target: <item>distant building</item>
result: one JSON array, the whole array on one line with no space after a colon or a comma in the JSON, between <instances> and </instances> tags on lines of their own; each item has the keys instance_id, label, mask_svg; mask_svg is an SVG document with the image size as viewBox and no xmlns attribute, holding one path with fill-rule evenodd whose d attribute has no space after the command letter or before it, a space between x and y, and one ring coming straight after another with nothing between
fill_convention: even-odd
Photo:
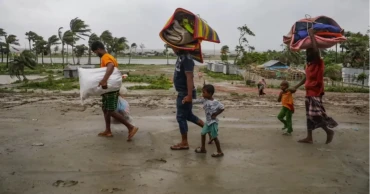
<instances>
[{"instance_id":1,"label":"distant building","mask_svg":"<svg viewBox=\"0 0 370 194\"><path fill-rule=\"evenodd\" d=\"M261 65L262 66L266 69L270 70L283 69L287 69L290 67L281 62L276 60L271 60Z\"/></svg>"},{"instance_id":2,"label":"distant building","mask_svg":"<svg viewBox=\"0 0 370 194\"><path fill-rule=\"evenodd\" d=\"M342 68L342 78L344 83L356 84L357 85L362 85L362 81L357 81L358 76L364 72L367 76L367 80L366 78L364 84L365 86L369 86L369 70L358 69L352 68Z\"/></svg>"}]
</instances>

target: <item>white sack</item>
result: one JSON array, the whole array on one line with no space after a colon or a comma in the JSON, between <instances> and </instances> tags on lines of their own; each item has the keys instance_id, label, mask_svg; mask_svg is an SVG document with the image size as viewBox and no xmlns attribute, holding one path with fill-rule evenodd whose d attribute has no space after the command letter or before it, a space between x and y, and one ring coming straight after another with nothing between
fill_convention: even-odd
<instances>
[{"instance_id":1,"label":"white sack","mask_svg":"<svg viewBox=\"0 0 370 194\"><path fill-rule=\"evenodd\" d=\"M122 83L122 75L120 71L116 68L114 68L114 70L107 82L108 89L103 89L99 84L99 83L103 78L106 72L106 67L104 68L96 68L90 69L78 68L79 79L80 89L80 96L82 101L86 99L91 96L98 96L108 92L117 91L119 91L121 87Z\"/></svg>"}]
</instances>

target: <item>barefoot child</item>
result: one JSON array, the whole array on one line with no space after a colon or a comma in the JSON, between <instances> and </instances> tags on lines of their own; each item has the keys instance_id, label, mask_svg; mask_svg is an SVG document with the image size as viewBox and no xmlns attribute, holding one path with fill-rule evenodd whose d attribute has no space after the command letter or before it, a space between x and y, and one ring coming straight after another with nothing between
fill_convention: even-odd
<instances>
[{"instance_id":1,"label":"barefoot child","mask_svg":"<svg viewBox=\"0 0 370 194\"><path fill-rule=\"evenodd\" d=\"M278 101L282 103L282 108L277 118L284 124L284 128L283 126L282 130L288 129L286 130L288 131L283 134L284 135L290 136L293 131L292 124L292 115L294 112L293 96L291 95L296 91L289 89L289 84L287 81L283 81L280 85L281 91L279 96ZM284 117L286 118L284 121Z\"/></svg>"},{"instance_id":2,"label":"barefoot child","mask_svg":"<svg viewBox=\"0 0 370 194\"><path fill-rule=\"evenodd\" d=\"M223 112L224 110L224 105L218 101L213 98L213 95L215 91L214 86L210 85L204 85L202 91L202 93L203 99L199 99L193 100L193 103L202 103L206 114L206 122L203 128L201 133L202 141L202 146L197 148L195 151L197 153L206 153L205 145L206 137L206 133L210 133L212 139L215 143L217 148L217 153L212 154L212 157L221 157L224 155L221 149L219 140L218 139L218 121L217 116Z\"/></svg>"}]
</instances>

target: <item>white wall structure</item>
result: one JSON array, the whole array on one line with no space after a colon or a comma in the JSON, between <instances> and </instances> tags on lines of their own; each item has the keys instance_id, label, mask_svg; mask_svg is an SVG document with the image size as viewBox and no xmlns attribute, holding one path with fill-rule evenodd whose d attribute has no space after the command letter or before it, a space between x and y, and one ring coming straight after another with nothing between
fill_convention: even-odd
<instances>
[{"instance_id":1,"label":"white wall structure","mask_svg":"<svg viewBox=\"0 0 370 194\"><path fill-rule=\"evenodd\" d=\"M347 68L342 68L342 74L343 82L346 83L354 84L358 85L362 85L362 81L357 81L358 74L359 75L364 72L367 76L367 79L365 81L365 86L369 86L369 70L367 70L363 71L363 69Z\"/></svg>"}]
</instances>

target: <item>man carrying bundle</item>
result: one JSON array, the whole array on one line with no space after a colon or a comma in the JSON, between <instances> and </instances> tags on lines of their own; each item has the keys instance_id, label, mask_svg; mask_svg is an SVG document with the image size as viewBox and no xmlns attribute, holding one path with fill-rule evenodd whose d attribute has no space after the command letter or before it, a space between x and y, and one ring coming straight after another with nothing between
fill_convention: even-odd
<instances>
[{"instance_id":1,"label":"man carrying bundle","mask_svg":"<svg viewBox=\"0 0 370 194\"><path fill-rule=\"evenodd\" d=\"M320 56L319 51L315 37L315 31L311 28L309 31L309 35L311 39L312 43L312 48L308 48L306 51L307 63L305 71L306 72L306 76L299 84L294 87L294 90L296 90L305 83L306 94L305 103L306 108L307 124L307 137L297 142L303 143L307 143L312 144L313 142L312 132L314 129L321 128L326 132L327 136L326 144L329 144L333 139L334 131L330 129L335 127L339 124L327 115L324 106L323 108L322 97L324 94L324 63Z\"/></svg>"},{"instance_id":2,"label":"man carrying bundle","mask_svg":"<svg viewBox=\"0 0 370 194\"><path fill-rule=\"evenodd\" d=\"M98 134L99 136L106 137L113 137L111 130L111 117L112 117L119 121L126 126L129 132L128 139L129 142L138 130L138 128L129 123L122 115L116 112L118 100L119 91L112 91L114 92L109 92L102 95L102 110L103 110L106 127L105 131ZM106 52L104 44L98 41L91 44L91 49L95 54L101 58L101 67L107 67L106 72L103 78L99 84L103 89L107 89L107 82L109 78L113 72L115 67L118 67L118 64L116 60L113 56Z\"/></svg>"}]
</instances>

